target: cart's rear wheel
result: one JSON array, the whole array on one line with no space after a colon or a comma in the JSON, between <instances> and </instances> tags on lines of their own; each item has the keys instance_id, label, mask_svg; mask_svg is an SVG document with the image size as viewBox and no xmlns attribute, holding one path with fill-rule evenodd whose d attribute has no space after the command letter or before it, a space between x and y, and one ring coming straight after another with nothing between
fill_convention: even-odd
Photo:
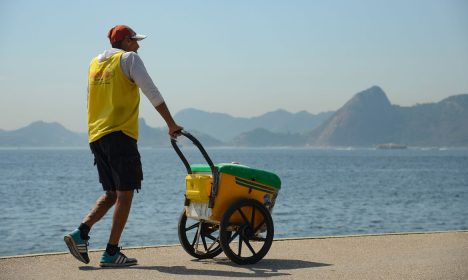
<instances>
[{"instance_id":1,"label":"cart's rear wheel","mask_svg":"<svg viewBox=\"0 0 468 280\"><path fill-rule=\"evenodd\" d=\"M220 244L225 254L234 262L241 265L246 264L253 264L261 260L268 252L273 242L274 230L273 222L270 214L266 207L256 200L250 199L241 199L229 207L224 214L221 220L220 227Z\"/></svg>"},{"instance_id":2,"label":"cart's rear wheel","mask_svg":"<svg viewBox=\"0 0 468 280\"><path fill-rule=\"evenodd\" d=\"M215 224L202 221L198 221L193 219L188 219L184 210L181 214L179 221L178 232L179 240L182 246L187 253L194 257L201 259L213 258L221 253L222 249L219 242L219 226ZM197 236L200 228L201 230L198 247L196 246Z\"/></svg>"}]
</instances>

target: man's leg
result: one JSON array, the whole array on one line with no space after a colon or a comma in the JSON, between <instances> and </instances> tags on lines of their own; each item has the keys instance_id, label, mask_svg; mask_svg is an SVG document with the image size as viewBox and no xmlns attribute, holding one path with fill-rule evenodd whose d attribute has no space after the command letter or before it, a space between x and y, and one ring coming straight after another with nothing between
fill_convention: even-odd
<instances>
[{"instance_id":1,"label":"man's leg","mask_svg":"<svg viewBox=\"0 0 468 280\"><path fill-rule=\"evenodd\" d=\"M116 192L112 191L106 191L96 202L95 206L84 219L82 222L91 228L94 224L100 220L115 203L117 198L117 196Z\"/></svg>"},{"instance_id":2,"label":"man's leg","mask_svg":"<svg viewBox=\"0 0 468 280\"><path fill-rule=\"evenodd\" d=\"M117 199L115 205L114 213L113 217L111 233L109 238L109 242L106 249L101 258L100 266L107 267L112 267L129 266L137 264L137 260L133 258L127 258L124 254L120 252L118 245L120 238L125 226L130 212L133 196L133 191L117 191Z\"/></svg>"},{"instance_id":3,"label":"man's leg","mask_svg":"<svg viewBox=\"0 0 468 280\"><path fill-rule=\"evenodd\" d=\"M115 192L111 191L108 191L100 197L96 202L95 206L84 219L81 224L79 228L72 232L64 236L64 240L70 251L73 256L77 259L85 263L89 263L88 248L89 231L92 226L101 219L114 204L116 200L117 196Z\"/></svg>"},{"instance_id":4,"label":"man's leg","mask_svg":"<svg viewBox=\"0 0 468 280\"><path fill-rule=\"evenodd\" d=\"M109 244L118 245L120 238L128 218L131 207L133 196L133 191L116 191L117 195L114 212L111 232L109 240Z\"/></svg>"}]
</instances>

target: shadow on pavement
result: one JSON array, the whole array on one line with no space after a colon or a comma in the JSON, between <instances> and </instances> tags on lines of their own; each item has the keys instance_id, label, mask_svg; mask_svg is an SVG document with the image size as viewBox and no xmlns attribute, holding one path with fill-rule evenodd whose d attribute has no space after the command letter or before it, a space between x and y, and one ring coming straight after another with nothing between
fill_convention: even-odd
<instances>
[{"instance_id":1,"label":"shadow on pavement","mask_svg":"<svg viewBox=\"0 0 468 280\"><path fill-rule=\"evenodd\" d=\"M163 273L178 275L196 275L209 276L232 277L242 278L245 277L268 277L292 275L286 272L282 272L282 270L287 270L311 268L316 268L320 267L331 266L331 264L311 262L300 260L295 260L269 259L263 260L256 264L239 266L232 262L228 258L224 259L200 260L192 260L196 262L204 263L214 265L218 264L238 268L240 271L230 271L215 269L196 269L188 268L185 266L134 266L122 268L105 268L86 266L78 268L83 271L89 271L105 269L130 269L153 270Z\"/></svg>"}]
</instances>

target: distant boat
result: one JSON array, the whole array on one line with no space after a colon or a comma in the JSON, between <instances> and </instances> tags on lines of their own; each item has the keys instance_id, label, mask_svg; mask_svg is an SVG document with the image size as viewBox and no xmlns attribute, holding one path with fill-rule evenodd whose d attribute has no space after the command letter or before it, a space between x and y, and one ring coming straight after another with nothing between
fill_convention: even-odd
<instances>
[{"instance_id":1,"label":"distant boat","mask_svg":"<svg viewBox=\"0 0 468 280\"><path fill-rule=\"evenodd\" d=\"M380 144L376 146L378 150L379 149L406 149L407 147L406 145L391 143L387 143L385 144Z\"/></svg>"}]
</instances>

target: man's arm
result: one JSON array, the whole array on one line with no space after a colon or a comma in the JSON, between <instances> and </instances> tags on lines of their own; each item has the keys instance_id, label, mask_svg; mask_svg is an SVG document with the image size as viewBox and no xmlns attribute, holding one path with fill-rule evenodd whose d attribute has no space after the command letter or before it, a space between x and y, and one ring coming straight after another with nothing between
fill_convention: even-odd
<instances>
[{"instance_id":1,"label":"man's arm","mask_svg":"<svg viewBox=\"0 0 468 280\"><path fill-rule=\"evenodd\" d=\"M165 102L162 103L155 107L158 112L165 121L168 126L169 130L169 134L172 138L176 138L179 134L179 132L184 128L178 125L177 125L172 116Z\"/></svg>"},{"instance_id":2,"label":"man's arm","mask_svg":"<svg viewBox=\"0 0 468 280\"><path fill-rule=\"evenodd\" d=\"M138 85L138 86L148 98L153 105L161 116L165 121L169 129L169 134L172 138L176 138L178 136L178 132L184 128L177 125L172 116L162 96L157 88L154 84L151 78L147 72L142 60L140 58L136 53L126 53L125 61L123 70L126 75Z\"/></svg>"},{"instance_id":3,"label":"man's arm","mask_svg":"<svg viewBox=\"0 0 468 280\"><path fill-rule=\"evenodd\" d=\"M142 91L150 101L154 107L156 107L164 102L164 100L161 94L148 73L144 64L140 57L136 53L132 52L126 52L122 57L122 70L126 76L134 82Z\"/></svg>"}]
</instances>

